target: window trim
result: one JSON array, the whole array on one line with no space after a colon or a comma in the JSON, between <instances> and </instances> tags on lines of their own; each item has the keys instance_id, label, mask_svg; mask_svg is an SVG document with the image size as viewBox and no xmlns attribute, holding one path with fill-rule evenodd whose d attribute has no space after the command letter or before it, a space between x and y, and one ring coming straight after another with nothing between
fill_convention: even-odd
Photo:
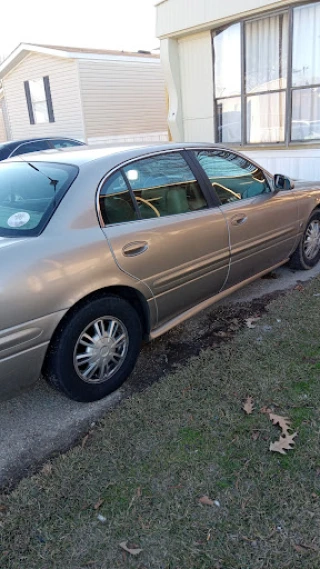
<instances>
[{"instance_id":1,"label":"window trim","mask_svg":"<svg viewBox=\"0 0 320 569\"><path fill-rule=\"evenodd\" d=\"M180 147L165 150L161 150L144 154L122 162L113 168L106 174L102 178L97 186L95 200L96 212L99 224L102 229L119 225L125 223L127 224L148 221L150 220L141 218L135 220L110 224L106 224L103 219L100 206L100 196L103 186L112 175L117 172L121 173L124 179L126 184L129 184L129 191L132 200L132 194L135 203L134 193L124 172L121 172L126 166L139 160L146 159L168 154L179 153L184 159L191 170L203 193L208 203L208 208L204 210L199 210L203 212L220 206L212 191L208 190L208 185L203 174L203 170L197 162L195 157L190 158L192 152L188 152L193 149ZM176 217L176 215L187 215L194 212L186 212L167 217ZM159 218L151 218L155 220Z\"/></svg>"},{"instance_id":2,"label":"window trim","mask_svg":"<svg viewBox=\"0 0 320 569\"><path fill-rule=\"evenodd\" d=\"M30 85L30 80L24 81L24 87L27 104L29 119L31 125L40 124L46 124L55 122L52 100L51 90L49 76L47 75L42 77L43 84L48 115L48 121L44 122L45 123L40 123L35 120L35 116L31 94Z\"/></svg>"},{"instance_id":3,"label":"window trim","mask_svg":"<svg viewBox=\"0 0 320 569\"><path fill-rule=\"evenodd\" d=\"M254 15L250 17L239 18L229 22L229 23L211 30L211 38L213 65L213 102L214 124L214 135L216 144L226 144L231 148L251 149L258 148L293 148L299 146L308 147L319 146L320 138L305 140L291 140L292 120L292 105L293 93L295 90L320 88L320 84L316 84L293 87L292 82L293 35L293 29L294 9L313 4L317 4L319 0L306 1L301 1L294 4L277 9L270 9ZM288 13L288 46L287 83L285 89L280 89L258 93L247 94L245 90L246 69L245 52L245 24L249 22L262 20L268 17L280 15ZM251 143L247 141L247 97L264 94L278 93L285 92L285 98L286 106L284 119L285 127L284 141L270 142ZM236 24L240 24L241 73L241 94L228 97L216 97L215 90L215 60L214 39L217 34ZM230 99L237 97L241 99L241 141L235 142L219 142L217 113L217 101Z\"/></svg>"}]
</instances>

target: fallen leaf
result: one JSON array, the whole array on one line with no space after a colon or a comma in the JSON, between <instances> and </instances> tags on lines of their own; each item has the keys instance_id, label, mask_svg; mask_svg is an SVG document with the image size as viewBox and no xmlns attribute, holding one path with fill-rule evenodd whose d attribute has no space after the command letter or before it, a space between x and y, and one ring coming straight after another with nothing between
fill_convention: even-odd
<instances>
[{"instance_id":1,"label":"fallen leaf","mask_svg":"<svg viewBox=\"0 0 320 569\"><path fill-rule=\"evenodd\" d=\"M298 552L301 553L305 553L309 550L318 551L318 548L315 546L302 543L298 544L293 544L293 548Z\"/></svg>"},{"instance_id":2,"label":"fallen leaf","mask_svg":"<svg viewBox=\"0 0 320 569\"><path fill-rule=\"evenodd\" d=\"M260 433L259 431L253 431L251 436L252 440L256 441L259 437Z\"/></svg>"},{"instance_id":3,"label":"fallen leaf","mask_svg":"<svg viewBox=\"0 0 320 569\"><path fill-rule=\"evenodd\" d=\"M4 512L8 510L8 507L6 505L2 504L0 504L0 512Z\"/></svg>"},{"instance_id":4,"label":"fallen leaf","mask_svg":"<svg viewBox=\"0 0 320 569\"><path fill-rule=\"evenodd\" d=\"M200 503L204 505L214 506L212 505L214 505L214 501L207 496L202 496L199 500Z\"/></svg>"},{"instance_id":5,"label":"fallen leaf","mask_svg":"<svg viewBox=\"0 0 320 569\"><path fill-rule=\"evenodd\" d=\"M250 396L248 396L243 406L243 410L244 410L246 414L250 414L252 413L254 408L253 405L253 398Z\"/></svg>"},{"instance_id":6,"label":"fallen leaf","mask_svg":"<svg viewBox=\"0 0 320 569\"><path fill-rule=\"evenodd\" d=\"M88 433L83 439L81 445L82 448L84 448L88 440L89 436Z\"/></svg>"},{"instance_id":7,"label":"fallen leaf","mask_svg":"<svg viewBox=\"0 0 320 569\"><path fill-rule=\"evenodd\" d=\"M140 498L142 494L142 492L141 487L138 487L137 490L137 497Z\"/></svg>"},{"instance_id":8,"label":"fallen leaf","mask_svg":"<svg viewBox=\"0 0 320 569\"><path fill-rule=\"evenodd\" d=\"M260 412L264 414L268 414L272 413L271 409L265 406L263 406L260 410Z\"/></svg>"},{"instance_id":9,"label":"fallen leaf","mask_svg":"<svg viewBox=\"0 0 320 569\"><path fill-rule=\"evenodd\" d=\"M52 468L53 468L51 463L48 463L44 465L41 471L42 474L46 475L50 475L52 472Z\"/></svg>"},{"instance_id":10,"label":"fallen leaf","mask_svg":"<svg viewBox=\"0 0 320 569\"><path fill-rule=\"evenodd\" d=\"M304 291L304 287L300 284L296 285L294 288L294 290L297 290L301 292Z\"/></svg>"},{"instance_id":11,"label":"fallen leaf","mask_svg":"<svg viewBox=\"0 0 320 569\"><path fill-rule=\"evenodd\" d=\"M275 442L270 444L269 450L275 452L279 452L279 453L284 455L286 454L285 450L292 450L294 443L293 439L297 436L297 433L293 433L293 435L280 436L279 440Z\"/></svg>"},{"instance_id":12,"label":"fallen leaf","mask_svg":"<svg viewBox=\"0 0 320 569\"><path fill-rule=\"evenodd\" d=\"M290 426L291 422L289 418L280 416L272 413L270 411L269 416L270 420L272 421L274 425L277 425L277 423L282 430L282 433L285 435L289 434L289 430L291 430Z\"/></svg>"},{"instance_id":13,"label":"fallen leaf","mask_svg":"<svg viewBox=\"0 0 320 569\"><path fill-rule=\"evenodd\" d=\"M245 318L245 322L248 328L252 329L256 327L256 326L252 323L257 322L260 320L260 317L251 317L246 319Z\"/></svg>"},{"instance_id":14,"label":"fallen leaf","mask_svg":"<svg viewBox=\"0 0 320 569\"><path fill-rule=\"evenodd\" d=\"M135 556L139 555L143 550L138 548L131 548L127 546L128 542L129 541L124 541L119 544L119 545L123 550L132 555Z\"/></svg>"},{"instance_id":15,"label":"fallen leaf","mask_svg":"<svg viewBox=\"0 0 320 569\"><path fill-rule=\"evenodd\" d=\"M97 510L99 509L104 502L104 499L101 498L101 500L100 498L94 506L94 509Z\"/></svg>"}]
</instances>

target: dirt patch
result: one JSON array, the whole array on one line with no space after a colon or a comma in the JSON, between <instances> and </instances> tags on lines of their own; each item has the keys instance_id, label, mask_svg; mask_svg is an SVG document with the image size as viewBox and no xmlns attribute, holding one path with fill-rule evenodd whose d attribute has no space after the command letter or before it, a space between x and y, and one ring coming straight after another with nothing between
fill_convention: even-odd
<instances>
[{"instance_id":1,"label":"dirt patch","mask_svg":"<svg viewBox=\"0 0 320 569\"><path fill-rule=\"evenodd\" d=\"M162 377L188 361L192 357L197 356L203 350L210 348L218 348L221 343L230 341L246 324L246 319L260 317L266 312L269 303L284 293L277 292L245 303L219 305L200 313L196 316L173 329L158 339L144 346L139 357L136 367L130 378L124 385L125 396L143 390L157 381Z\"/></svg>"}]
</instances>

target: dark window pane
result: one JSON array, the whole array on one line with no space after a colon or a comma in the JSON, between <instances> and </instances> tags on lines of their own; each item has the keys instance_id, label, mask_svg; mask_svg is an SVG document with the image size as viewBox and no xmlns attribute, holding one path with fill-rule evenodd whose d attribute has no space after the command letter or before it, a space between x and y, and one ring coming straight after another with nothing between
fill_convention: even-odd
<instances>
[{"instance_id":1,"label":"dark window pane","mask_svg":"<svg viewBox=\"0 0 320 569\"><path fill-rule=\"evenodd\" d=\"M241 141L241 101L240 96L236 98L224 99L216 102L218 137L218 142L229 143L236 143Z\"/></svg>"},{"instance_id":2,"label":"dark window pane","mask_svg":"<svg viewBox=\"0 0 320 569\"><path fill-rule=\"evenodd\" d=\"M240 28L240 24L235 24L216 34L214 38L215 66L215 94L216 98L226 97L241 94L241 51Z\"/></svg>"},{"instance_id":3,"label":"dark window pane","mask_svg":"<svg viewBox=\"0 0 320 569\"><path fill-rule=\"evenodd\" d=\"M101 189L99 199L101 215L104 223L106 224L111 224L132 221L137 219L137 214L125 181L121 173L117 172L110 177L105 183Z\"/></svg>"},{"instance_id":4,"label":"dark window pane","mask_svg":"<svg viewBox=\"0 0 320 569\"><path fill-rule=\"evenodd\" d=\"M247 143L267 143L285 141L285 109L286 105L285 92L280 93L274 93L252 96L247 98Z\"/></svg>"},{"instance_id":5,"label":"dark window pane","mask_svg":"<svg viewBox=\"0 0 320 569\"><path fill-rule=\"evenodd\" d=\"M217 150L213 151L203 151L195 153L198 160L208 177L222 204L230 203L231 202L254 197L263 193L270 192L270 188L262 170L243 157L234 154L224 150Z\"/></svg>"},{"instance_id":6,"label":"dark window pane","mask_svg":"<svg viewBox=\"0 0 320 569\"><path fill-rule=\"evenodd\" d=\"M245 26L246 42L246 92L250 93L262 91L270 91L286 88L288 53L288 13L282 14L261 19L247 22Z\"/></svg>"},{"instance_id":7,"label":"dark window pane","mask_svg":"<svg viewBox=\"0 0 320 569\"><path fill-rule=\"evenodd\" d=\"M307 140L320 139L320 88L313 88L311 89L294 90L292 93L292 115L291 136L291 140Z\"/></svg>"},{"instance_id":8,"label":"dark window pane","mask_svg":"<svg viewBox=\"0 0 320 569\"><path fill-rule=\"evenodd\" d=\"M178 153L170 153L156 157L139 160L123 168L136 198L142 218L148 218L179 214L208 208L206 200L192 172L182 156Z\"/></svg>"},{"instance_id":9,"label":"dark window pane","mask_svg":"<svg viewBox=\"0 0 320 569\"><path fill-rule=\"evenodd\" d=\"M316 84L320 84L320 2L299 7L294 9L293 40L292 84L294 86L299 86Z\"/></svg>"}]
</instances>

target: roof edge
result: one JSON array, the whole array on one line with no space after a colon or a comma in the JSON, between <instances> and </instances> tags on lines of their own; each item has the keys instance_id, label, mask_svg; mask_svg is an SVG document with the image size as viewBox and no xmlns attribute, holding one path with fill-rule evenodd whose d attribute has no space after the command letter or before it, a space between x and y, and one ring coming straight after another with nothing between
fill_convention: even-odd
<instances>
[{"instance_id":1,"label":"roof edge","mask_svg":"<svg viewBox=\"0 0 320 569\"><path fill-rule=\"evenodd\" d=\"M144 54L143 58L139 52L135 53L110 51L110 53L100 53L96 50L86 52L78 51L76 47L74 51L70 51L70 48L64 50L63 47L59 48L59 46L54 47L50 47L43 45L24 43L20 43L0 65L0 80L2 79L20 63L28 54L33 52L51 56L72 59L110 60L137 61L143 61L147 63L158 61L160 62L160 57L150 53L150 58Z\"/></svg>"}]
</instances>

